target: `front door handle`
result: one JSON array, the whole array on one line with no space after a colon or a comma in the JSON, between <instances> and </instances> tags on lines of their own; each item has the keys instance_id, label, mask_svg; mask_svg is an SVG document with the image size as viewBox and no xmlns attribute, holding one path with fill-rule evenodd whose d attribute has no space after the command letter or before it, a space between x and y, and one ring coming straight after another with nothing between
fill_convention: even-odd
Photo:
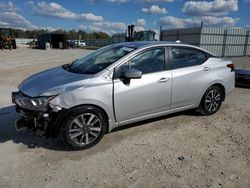
<instances>
[{"instance_id":1,"label":"front door handle","mask_svg":"<svg viewBox=\"0 0 250 188\"><path fill-rule=\"evenodd\" d=\"M160 79L159 78L158 83L163 83L168 81L170 79L168 78L164 78L164 77Z\"/></svg>"},{"instance_id":2,"label":"front door handle","mask_svg":"<svg viewBox=\"0 0 250 188\"><path fill-rule=\"evenodd\" d=\"M204 66L203 71L207 71L211 70L211 67L205 67Z\"/></svg>"}]
</instances>

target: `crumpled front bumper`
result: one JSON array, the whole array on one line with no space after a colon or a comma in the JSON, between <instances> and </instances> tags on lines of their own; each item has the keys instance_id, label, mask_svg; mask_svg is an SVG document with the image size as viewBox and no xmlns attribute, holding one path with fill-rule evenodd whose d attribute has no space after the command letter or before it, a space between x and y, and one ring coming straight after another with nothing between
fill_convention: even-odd
<instances>
[{"instance_id":1,"label":"crumpled front bumper","mask_svg":"<svg viewBox=\"0 0 250 188\"><path fill-rule=\"evenodd\" d=\"M51 118L51 113L48 108L34 108L32 104L29 96L27 96L20 92L12 92L11 99L12 97L12 101L16 106L16 112L21 113L21 118L17 119L15 125L16 129L19 130L26 128L32 129L37 135L44 136L49 125L51 121L52 117Z\"/></svg>"}]
</instances>

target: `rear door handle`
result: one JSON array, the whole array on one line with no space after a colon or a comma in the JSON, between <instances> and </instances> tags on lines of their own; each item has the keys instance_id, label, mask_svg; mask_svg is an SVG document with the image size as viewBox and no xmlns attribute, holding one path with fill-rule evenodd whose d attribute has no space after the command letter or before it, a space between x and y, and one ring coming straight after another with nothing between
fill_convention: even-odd
<instances>
[{"instance_id":1,"label":"rear door handle","mask_svg":"<svg viewBox=\"0 0 250 188\"><path fill-rule=\"evenodd\" d=\"M158 83L163 83L168 81L170 79L168 78L164 78L164 77L160 79L159 78Z\"/></svg>"},{"instance_id":2,"label":"rear door handle","mask_svg":"<svg viewBox=\"0 0 250 188\"><path fill-rule=\"evenodd\" d=\"M203 71L207 71L211 70L211 67L205 67L204 66Z\"/></svg>"}]
</instances>

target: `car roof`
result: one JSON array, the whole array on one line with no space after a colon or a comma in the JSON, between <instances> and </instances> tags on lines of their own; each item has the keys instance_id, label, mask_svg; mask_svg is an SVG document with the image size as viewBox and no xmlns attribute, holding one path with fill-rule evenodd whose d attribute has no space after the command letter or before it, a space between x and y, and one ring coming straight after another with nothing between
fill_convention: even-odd
<instances>
[{"instance_id":1,"label":"car roof","mask_svg":"<svg viewBox=\"0 0 250 188\"><path fill-rule=\"evenodd\" d=\"M134 56L138 51L152 47L156 47L173 46L177 46L190 47L194 48L199 49L211 55L213 56L211 57L216 57L216 56L209 52L197 46L193 46L188 44L178 42L162 41L136 41L134 42L128 42L118 43L110 45L108 46L119 47L123 48L122 47L134 48L136 49L131 52ZM113 63L104 70L111 70L125 60L126 60L127 56L124 57L118 60L118 62ZM97 77L103 74L106 74L106 71L101 71L101 72L96 74ZM130 52L129 54L131 55Z\"/></svg>"},{"instance_id":2,"label":"car roof","mask_svg":"<svg viewBox=\"0 0 250 188\"><path fill-rule=\"evenodd\" d=\"M149 46L160 45L178 44L180 44L180 43L165 41L136 41L134 42L127 42L116 44L118 45L125 46L129 47L138 48Z\"/></svg>"},{"instance_id":3,"label":"car roof","mask_svg":"<svg viewBox=\"0 0 250 188\"><path fill-rule=\"evenodd\" d=\"M190 47L198 49L210 54L211 55L215 57L216 57L215 55L208 51L197 46L191 45L184 43L179 42L163 41L137 41L133 42L127 42L115 44L115 45L119 46L123 46L128 47L140 49L140 48L159 46L172 46L170 45L177 46Z\"/></svg>"}]
</instances>

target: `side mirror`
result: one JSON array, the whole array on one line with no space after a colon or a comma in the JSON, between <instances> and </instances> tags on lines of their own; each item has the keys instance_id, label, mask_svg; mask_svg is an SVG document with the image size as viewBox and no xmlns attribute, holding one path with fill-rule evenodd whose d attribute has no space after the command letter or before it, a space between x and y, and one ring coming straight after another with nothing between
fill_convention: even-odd
<instances>
[{"instance_id":1,"label":"side mirror","mask_svg":"<svg viewBox=\"0 0 250 188\"><path fill-rule=\"evenodd\" d=\"M124 78L129 79L140 79L142 76L142 72L136 69L130 68L132 69L130 69L125 72L124 73Z\"/></svg>"}]
</instances>

